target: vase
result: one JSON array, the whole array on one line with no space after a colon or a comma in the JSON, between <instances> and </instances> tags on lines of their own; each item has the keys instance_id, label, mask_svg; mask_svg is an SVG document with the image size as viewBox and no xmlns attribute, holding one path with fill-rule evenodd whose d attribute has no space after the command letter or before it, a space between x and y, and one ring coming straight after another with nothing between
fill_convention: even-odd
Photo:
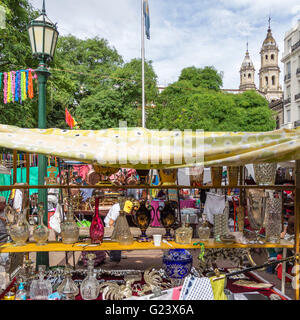
<instances>
[{"instance_id":1,"label":"vase","mask_svg":"<svg viewBox=\"0 0 300 320\"><path fill-rule=\"evenodd\" d=\"M20 213L16 213L17 219L16 224L13 225L9 227L9 233L11 238L14 242L16 247L17 246L22 246L26 245L26 241L27 241L30 235L29 223L27 222L25 216L26 218L27 209L23 209Z\"/></svg>"},{"instance_id":2,"label":"vase","mask_svg":"<svg viewBox=\"0 0 300 320\"><path fill-rule=\"evenodd\" d=\"M62 242L66 244L73 244L77 242L79 238L79 228L75 221L74 221L72 208L69 204L68 210L65 221L61 222L61 232Z\"/></svg>"},{"instance_id":3,"label":"vase","mask_svg":"<svg viewBox=\"0 0 300 320\"><path fill-rule=\"evenodd\" d=\"M44 225L43 221L44 213L44 204L42 203L39 204L38 215L38 222L37 226L35 226L33 233L33 237L36 242L37 242L37 245L46 245L47 243L49 232L48 228Z\"/></svg>"},{"instance_id":4,"label":"vase","mask_svg":"<svg viewBox=\"0 0 300 320\"><path fill-rule=\"evenodd\" d=\"M193 230L189 225L189 215L186 216L186 220L184 223L183 222L181 227L175 230L175 242L179 244L191 244L192 240Z\"/></svg>"},{"instance_id":5,"label":"vase","mask_svg":"<svg viewBox=\"0 0 300 320\"><path fill-rule=\"evenodd\" d=\"M99 198L98 196L95 200L95 211L90 228L90 234L91 242L95 244L100 244L103 242L104 232L104 226L101 218L99 215Z\"/></svg>"},{"instance_id":6,"label":"vase","mask_svg":"<svg viewBox=\"0 0 300 320\"><path fill-rule=\"evenodd\" d=\"M61 296L63 298L60 300L75 300L75 298L79 293L79 289L75 283L72 279L72 275L71 270L69 267L66 267L64 273L64 279L60 285L58 286L57 291Z\"/></svg>"},{"instance_id":7,"label":"vase","mask_svg":"<svg viewBox=\"0 0 300 320\"><path fill-rule=\"evenodd\" d=\"M80 288L81 297L85 300L95 300L98 298L100 291L99 283L94 273L94 264L95 254L88 254L87 257L88 259L87 274L86 278L82 281Z\"/></svg>"},{"instance_id":8,"label":"vase","mask_svg":"<svg viewBox=\"0 0 300 320\"><path fill-rule=\"evenodd\" d=\"M153 214L153 218L151 214L152 209L155 214L155 209L150 205L146 205L147 201L140 201L142 202L135 201L134 204L135 209L136 207L136 212L134 218L134 222L139 229L141 230L141 234L138 239L138 242L149 242L150 240L148 236L146 235L146 231L149 227L153 221L154 217L154 215Z\"/></svg>"},{"instance_id":9,"label":"vase","mask_svg":"<svg viewBox=\"0 0 300 320\"><path fill-rule=\"evenodd\" d=\"M280 243L280 237L282 230L282 199L281 197L275 198L272 193L267 199L266 204L266 214L265 223L266 241L272 243Z\"/></svg>"},{"instance_id":10,"label":"vase","mask_svg":"<svg viewBox=\"0 0 300 320\"><path fill-rule=\"evenodd\" d=\"M236 166L229 166L228 168L227 166L228 180L228 185L231 186L237 186L238 184L239 177L240 167Z\"/></svg>"},{"instance_id":11,"label":"vase","mask_svg":"<svg viewBox=\"0 0 300 320\"><path fill-rule=\"evenodd\" d=\"M221 187L222 183L222 181L223 167L211 167L211 174L212 186L215 187Z\"/></svg>"},{"instance_id":12,"label":"vase","mask_svg":"<svg viewBox=\"0 0 300 320\"><path fill-rule=\"evenodd\" d=\"M254 169L255 180L258 185L275 185L276 174L277 164L275 163L263 163L259 164L255 164L253 165Z\"/></svg>"},{"instance_id":13,"label":"vase","mask_svg":"<svg viewBox=\"0 0 300 320\"><path fill-rule=\"evenodd\" d=\"M174 237L171 235L171 231L176 222L176 215L174 206L170 201L166 201L168 202L165 202L164 207L158 207L157 210L156 214L160 214L159 220L162 226L166 229L166 234L162 237L164 238L168 241L173 241Z\"/></svg>"},{"instance_id":14,"label":"vase","mask_svg":"<svg viewBox=\"0 0 300 320\"><path fill-rule=\"evenodd\" d=\"M163 186L161 187L167 186L171 186L176 185L177 175L177 169L160 169L159 171L159 175L160 181L159 186Z\"/></svg>"},{"instance_id":15,"label":"vase","mask_svg":"<svg viewBox=\"0 0 300 320\"><path fill-rule=\"evenodd\" d=\"M168 276L172 279L182 279L189 275L190 272L193 264L193 257L190 253L190 252L184 249L170 249L172 250L165 251L163 257L163 268Z\"/></svg>"},{"instance_id":16,"label":"vase","mask_svg":"<svg viewBox=\"0 0 300 320\"><path fill-rule=\"evenodd\" d=\"M33 280L30 287L30 299L33 300L48 300L48 296L52 294L52 286L50 281L49 280L45 280L45 274L46 266L44 265L39 265L38 268L38 278L37 280Z\"/></svg>"}]
</instances>

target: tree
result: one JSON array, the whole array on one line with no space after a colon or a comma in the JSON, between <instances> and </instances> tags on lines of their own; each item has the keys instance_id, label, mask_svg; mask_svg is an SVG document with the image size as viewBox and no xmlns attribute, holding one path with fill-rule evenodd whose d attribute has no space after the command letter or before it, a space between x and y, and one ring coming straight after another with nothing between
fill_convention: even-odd
<instances>
[{"instance_id":1,"label":"tree","mask_svg":"<svg viewBox=\"0 0 300 320\"><path fill-rule=\"evenodd\" d=\"M162 92L157 101L157 107L151 111L148 117L147 127L154 129L180 129L178 130L190 129L194 130L201 129L208 131L267 131L275 129L275 121L266 99L254 91L248 91L238 95L221 92L220 88L222 81L221 75L213 67L207 67L203 69L192 68L186 68L182 71L178 81L172 84ZM205 77L202 76L204 70Z\"/></svg>"}]
</instances>

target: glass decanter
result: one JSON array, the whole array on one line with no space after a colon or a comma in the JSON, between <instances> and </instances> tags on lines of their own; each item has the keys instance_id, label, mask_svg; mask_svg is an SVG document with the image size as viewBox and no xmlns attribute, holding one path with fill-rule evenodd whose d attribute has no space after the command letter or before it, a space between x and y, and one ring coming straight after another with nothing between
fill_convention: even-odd
<instances>
[{"instance_id":1,"label":"glass decanter","mask_svg":"<svg viewBox=\"0 0 300 320\"><path fill-rule=\"evenodd\" d=\"M179 244L190 244L192 241L193 230L189 225L189 214L188 216L187 214L185 223L183 223L181 227L175 230L175 242Z\"/></svg>"},{"instance_id":2,"label":"glass decanter","mask_svg":"<svg viewBox=\"0 0 300 320\"><path fill-rule=\"evenodd\" d=\"M52 294L52 286L50 281L44 279L45 277L46 266L44 265L39 265L38 268L38 278L37 280L33 280L30 287L30 299L33 300L48 300L48 296Z\"/></svg>"},{"instance_id":3,"label":"glass decanter","mask_svg":"<svg viewBox=\"0 0 300 320\"><path fill-rule=\"evenodd\" d=\"M99 283L94 274L94 264L95 254L88 254L87 257L88 259L87 274L86 278L82 281L80 288L81 297L85 300L95 300L97 299L100 292L100 290Z\"/></svg>"},{"instance_id":4,"label":"glass decanter","mask_svg":"<svg viewBox=\"0 0 300 320\"><path fill-rule=\"evenodd\" d=\"M37 243L37 245L46 245L46 243L48 239L49 232L48 228L44 225L43 221L44 213L44 205L43 203L39 203L38 216L38 225L34 227L33 236L34 239Z\"/></svg>"},{"instance_id":5,"label":"glass decanter","mask_svg":"<svg viewBox=\"0 0 300 320\"><path fill-rule=\"evenodd\" d=\"M72 279L72 275L71 270L69 267L66 267L64 273L64 279L60 285L58 286L57 291L62 297L62 300L75 300L75 298L79 293L79 289L75 283Z\"/></svg>"},{"instance_id":6,"label":"glass decanter","mask_svg":"<svg viewBox=\"0 0 300 320\"><path fill-rule=\"evenodd\" d=\"M27 222L26 217L27 212L27 208L16 214L17 218L17 223L11 226L10 225L9 232L10 236L15 243L15 246L22 246L26 245L26 241L27 241L30 235L29 223Z\"/></svg>"},{"instance_id":7,"label":"glass decanter","mask_svg":"<svg viewBox=\"0 0 300 320\"><path fill-rule=\"evenodd\" d=\"M104 232L104 226L100 216L99 215L99 198L98 196L95 200L95 213L92 220L89 232L90 234L91 242L96 244L100 244L103 242Z\"/></svg>"},{"instance_id":8,"label":"glass decanter","mask_svg":"<svg viewBox=\"0 0 300 320\"><path fill-rule=\"evenodd\" d=\"M199 220L198 235L200 240L208 240L210 237L210 233L211 231L208 225L207 218L206 214L202 214L202 219Z\"/></svg>"},{"instance_id":9,"label":"glass decanter","mask_svg":"<svg viewBox=\"0 0 300 320\"><path fill-rule=\"evenodd\" d=\"M74 221L72 209L71 205L69 205L68 210L66 217L66 220L61 223L61 232L62 242L66 244L73 244L77 242L79 238L79 228L75 221Z\"/></svg>"}]
</instances>

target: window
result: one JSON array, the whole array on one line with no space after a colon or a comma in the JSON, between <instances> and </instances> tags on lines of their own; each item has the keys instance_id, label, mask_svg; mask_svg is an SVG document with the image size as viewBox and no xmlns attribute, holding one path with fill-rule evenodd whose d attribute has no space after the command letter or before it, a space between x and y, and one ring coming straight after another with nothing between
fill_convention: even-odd
<instances>
[{"instance_id":1,"label":"window","mask_svg":"<svg viewBox=\"0 0 300 320\"><path fill-rule=\"evenodd\" d=\"M244 74L244 77L246 77L246 74Z\"/></svg>"},{"instance_id":2,"label":"window","mask_svg":"<svg viewBox=\"0 0 300 320\"><path fill-rule=\"evenodd\" d=\"M274 87L275 83L275 76L272 76L272 84Z\"/></svg>"},{"instance_id":3,"label":"window","mask_svg":"<svg viewBox=\"0 0 300 320\"><path fill-rule=\"evenodd\" d=\"M287 47L288 51L290 50L291 46L291 39L288 39L287 43Z\"/></svg>"},{"instance_id":4,"label":"window","mask_svg":"<svg viewBox=\"0 0 300 320\"><path fill-rule=\"evenodd\" d=\"M249 72L248 76L249 80L251 78L251 74Z\"/></svg>"},{"instance_id":5,"label":"window","mask_svg":"<svg viewBox=\"0 0 300 320\"><path fill-rule=\"evenodd\" d=\"M280 129L280 120L278 116L276 118L276 129Z\"/></svg>"},{"instance_id":6,"label":"window","mask_svg":"<svg viewBox=\"0 0 300 320\"><path fill-rule=\"evenodd\" d=\"M291 74L291 62L288 62L287 65L287 74Z\"/></svg>"},{"instance_id":7,"label":"window","mask_svg":"<svg viewBox=\"0 0 300 320\"><path fill-rule=\"evenodd\" d=\"M275 59L275 55L273 53L271 56L271 60L274 60Z\"/></svg>"},{"instance_id":8,"label":"window","mask_svg":"<svg viewBox=\"0 0 300 320\"><path fill-rule=\"evenodd\" d=\"M300 120L300 106L298 106L298 120Z\"/></svg>"},{"instance_id":9,"label":"window","mask_svg":"<svg viewBox=\"0 0 300 320\"><path fill-rule=\"evenodd\" d=\"M290 98L291 96L291 87L289 86L287 86L287 98Z\"/></svg>"},{"instance_id":10,"label":"window","mask_svg":"<svg viewBox=\"0 0 300 320\"><path fill-rule=\"evenodd\" d=\"M290 123L291 121L291 110L287 110L287 122Z\"/></svg>"},{"instance_id":11,"label":"window","mask_svg":"<svg viewBox=\"0 0 300 320\"><path fill-rule=\"evenodd\" d=\"M268 55L267 56L266 54L265 59L268 60Z\"/></svg>"},{"instance_id":12,"label":"window","mask_svg":"<svg viewBox=\"0 0 300 320\"><path fill-rule=\"evenodd\" d=\"M265 77L265 82L267 86L268 84L268 77Z\"/></svg>"}]
</instances>

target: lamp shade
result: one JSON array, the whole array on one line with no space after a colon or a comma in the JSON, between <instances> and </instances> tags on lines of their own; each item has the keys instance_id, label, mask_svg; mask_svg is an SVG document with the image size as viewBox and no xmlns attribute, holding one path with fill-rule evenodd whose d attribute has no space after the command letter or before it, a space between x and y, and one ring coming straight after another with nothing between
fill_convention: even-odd
<instances>
[{"instance_id":1,"label":"lamp shade","mask_svg":"<svg viewBox=\"0 0 300 320\"><path fill-rule=\"evenodd\" d=\"M47 16L44 9L43 10L42 14L36 19L30 22L28 29L31 46L33 55L39 58L48 60L52 60L54 56L57 42L59 33L58 32L55 24L52 23Z\"/></svg>"}]
</instances>

